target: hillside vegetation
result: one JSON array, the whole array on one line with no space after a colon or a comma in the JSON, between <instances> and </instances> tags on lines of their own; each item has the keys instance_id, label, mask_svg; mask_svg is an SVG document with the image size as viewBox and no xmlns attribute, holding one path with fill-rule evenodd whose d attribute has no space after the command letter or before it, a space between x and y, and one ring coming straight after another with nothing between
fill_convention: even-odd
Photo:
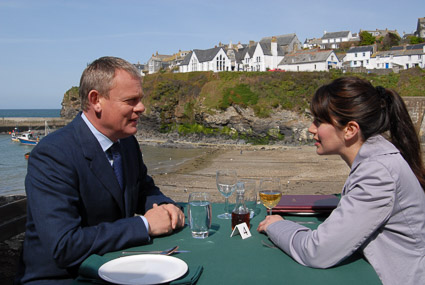
<instances>
[{"instance_id":1,"label":"hillside vegetation","mask_svg":"<svg viewBox=\"0 0 425 285\"><path fill-rule=\"evenodd\" d=\"M310 100L317 88L341 76L353 75L370 80L375 86L379 85L396 90L402 96L425 96L425 73L422 69L417 68L404 71L398 74L379 75L375 74L343 74L335 69L330 72L222 72L218 73L208 72L176 73L162 73L144 76L143 87L145 95L142 101L145 105L146 110L142 117L142 133L150 136L162 133L184 135L193 135L195 140L205 137L219 139L224 138L262 144L266 144L272 141L298 142L308 140L307 129L311 121L308 111ZM80 109L77 87L73 87L65 93L62 105L61 116L67 118L73 118Z\"/></svg>"},{"instance_id":2,"label":"hillside vegetation","mask_svg":"<svg viewBox=\"0 0 425 285\"><path fill-rule=\"evenodd\" d=\"M370 80L375 86L379 85L396 90L402 96L425 96L425 73L422 69L416 68L404 71L398 74L392 73L387 75L367 74L343 74L339 71L323 72L224 72L217 73L209 72L201 72L166 74L157 74L149 75L144 78L143 85L145 95L144 102L147 108L146 115L153 111L161 114L162 123L195 123L196 115L204 112L209 113L219 110L224 110L230 106L251 107L254 111L256 116L260 118L267 118L274 109L279 108L300 112L308 108L310 100L316 89L322 85L342 76L353 75Z\"/></svg>"}]
</instances>

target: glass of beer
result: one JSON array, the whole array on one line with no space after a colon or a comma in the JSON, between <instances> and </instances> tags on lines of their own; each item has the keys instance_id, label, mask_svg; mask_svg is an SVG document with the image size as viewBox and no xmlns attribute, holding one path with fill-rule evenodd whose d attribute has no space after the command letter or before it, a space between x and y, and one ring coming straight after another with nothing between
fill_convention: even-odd
<instances>
[{"instance_id":1,"label":"glass of beer","mask_svg":"<svg viewBox=\"0 0 425 285\"><path fill-rule=\"evenodd\" d=\"M265 178L260 181L259 192L259 194L261 202L269 211L269 215L273 214L272 213L272 208L276 206L279 202L281 198L282 194L280 180L279 178Z\"/></svg>"}]
</instances>

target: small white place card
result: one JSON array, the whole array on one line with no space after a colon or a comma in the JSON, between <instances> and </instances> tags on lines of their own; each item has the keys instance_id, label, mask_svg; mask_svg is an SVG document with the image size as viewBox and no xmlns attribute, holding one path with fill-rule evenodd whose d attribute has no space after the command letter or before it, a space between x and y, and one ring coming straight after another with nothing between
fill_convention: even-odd
<instances>
[{"instance_id":1,"label":"small white place card","mask_svg":"<svg viewBox=\"0 0 425 285\"><path fill-rule=\"evenodd\" d=\"M245 239L252 236L251 235L249 228L245 222L237 225L236 225L230 236L231 238L234 234L236 235L238 231L241 236L243 240L244 239Z\"/></svg>"}]
</instances>

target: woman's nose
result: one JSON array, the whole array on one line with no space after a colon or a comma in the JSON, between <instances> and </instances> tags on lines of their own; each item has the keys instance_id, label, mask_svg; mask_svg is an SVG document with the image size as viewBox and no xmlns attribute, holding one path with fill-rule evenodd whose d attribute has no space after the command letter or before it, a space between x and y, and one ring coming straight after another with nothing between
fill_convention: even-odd
<instances>
[{"instance_id":1,"label":"woman's nose","mask_svg":"<svg viewBox=\"0 0 425 285\"><path fill-rule=\"evenodd\" d=\"M308 129L309 132L313 134L315 134L317 132L317 128L315 124L313 123L311 123L310 127Z\"/></svg>"}]
</instances>

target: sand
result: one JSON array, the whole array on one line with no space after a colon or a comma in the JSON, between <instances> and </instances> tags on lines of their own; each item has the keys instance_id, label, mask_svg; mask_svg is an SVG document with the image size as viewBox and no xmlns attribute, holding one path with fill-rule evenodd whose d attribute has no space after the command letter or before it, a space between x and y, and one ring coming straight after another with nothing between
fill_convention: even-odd
<instances>
[{"instance_id":1,"label":"sand","mask_svg":"<svg viewBox=\"0 0 425 285\"><path fill-rule=\"evenodd\" d=\"M205 154L184 164L176 172L152 176L163 193L178 202L186 202L188 197L189 193L198 191L209 192L212 202L224 202L223 198L216 188L215 177L217 169L236 169L239 178L246 178L255 179L258 186L260 179L268 177L279 177L282 183L284 194L331 194L340 193L349 172L349 168L339 156L317 156L314 146L280 146L276 147L270 146L265 147L247 146L222 146L218 148L207 148Z\"/></svg>"}]
</instances>

